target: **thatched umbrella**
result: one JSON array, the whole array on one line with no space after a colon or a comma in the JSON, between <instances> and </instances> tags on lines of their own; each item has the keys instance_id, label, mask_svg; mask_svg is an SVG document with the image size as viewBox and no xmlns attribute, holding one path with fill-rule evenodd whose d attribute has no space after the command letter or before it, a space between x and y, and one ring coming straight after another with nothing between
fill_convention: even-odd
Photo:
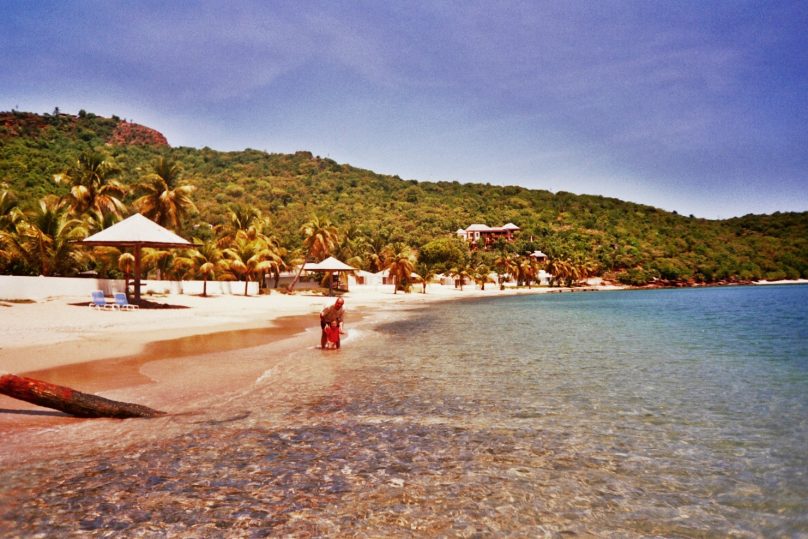
<instances>
[{"instance_id":1,"label":"thatched umbrella","mask_svg":"<svg viewBox=\"0 0 808 539\"><path fill-rule=\"evenodd\" d=\"M193 247L192 243L138 213L137 213L77 243L89 246L102 246L131 247L134 251L134 278L135 302L139 303L140 299L141 249L145 247L158 248L186 248Z\"/></svg>"},{"instance_id":2,"label":"thatched umbrella","mask_svg":"<svg viewBox=\"0 0 808 539\"><path fill-rule=\"evenodd\" d=\"M303 268L306 271L330 273L339 272L355 272L357 269L333 257L330 257L318 263L306 263ZM329 278L329 294L332 294L332 282Z\"/></svg>"}]
</instances>

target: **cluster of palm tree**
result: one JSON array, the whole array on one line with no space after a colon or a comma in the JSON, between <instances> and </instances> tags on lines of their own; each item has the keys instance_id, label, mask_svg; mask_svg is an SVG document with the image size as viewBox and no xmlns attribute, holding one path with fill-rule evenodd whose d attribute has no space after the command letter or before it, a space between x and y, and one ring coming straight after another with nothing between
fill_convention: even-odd
<instances>
[{"instance_id":1,"label":"cluster of palm tree","mask_svg":"<svg viewBox=\"0 0 808 539\"><path fill-rule=\"evenodd\" d=\"M497 280L502 290L506 281L512 280L516 280L518 286L527 286L529 289L534 282L539 284L539 273L544 268L544 264L529 256L520 256L509 252L501 251L495 259L494 264L498 278Z\"/></svg>"},{"instance_id":2,"label":"cluster of palm tree","mask_svg":"<svg viewBox=\"0 0 808 539\"><path fill-rule=\"evenodd\" d=\"M130 257L114 248L98 248L92 252L81 249L74 242L110 226L125 217L128 210L123 200L128 194L142 195L133 202L134 207L144 215L169 228L179 228L185 215L196 210L190 198L193 187L179 183L179 168L171 159L162 156L154 161L152 171L144 177L142 182L130 188L119 180L120 170L112 159L97 150L89 150L80 154L70 168L54 176L55 184L68 186L67 192L62 195L46 195L30 208L21 208L14 193L5 186L0 187L0 270L6 273L37 275L69 275L93 268L101 275L120 270L127 274ZM156 265L165 264L165 257L152 254L151 259Z\"/></svg>"},{"instance_id":3,"label":"cluster of palm tree","mask_svg":"<svg viewBox=\"0 0 808 539\"><path fill-rule=\"evenodd\" d=\"M194 247L186 250L170 251L154 249L145 251L143 266L158 273L158 278L183 279L203 279L203 296L207 296L207 281L212 280L244 281L244 295L248 294L249 282L256 281L261 284L265 275L278 275L287 265L287 251L280 244L277 238L269 232L269 221L260 211L240 206L233 206L228 211L228 217L225 223L211 228L213 236L208 239L193 238Z\"/></svg>"},{"instance_id":4,"label":"cluster of palm tree","mask_svg":"<svg viewBox=\"0 0 808 539\"><path fill-rule=\"evenodd\" d=\"M9 190L3 190L0 194L3 203L0 230L0 270L13 273L25 272L29 267L37 274L46 276L64 274L84 261L83 253L77 251L71 242L86 237L86 229L82 221L72 217L65 202L53 196L48 196L41 199L34 208L24 211L17 206L14 195Z\"/></svg>"}]
</instances>

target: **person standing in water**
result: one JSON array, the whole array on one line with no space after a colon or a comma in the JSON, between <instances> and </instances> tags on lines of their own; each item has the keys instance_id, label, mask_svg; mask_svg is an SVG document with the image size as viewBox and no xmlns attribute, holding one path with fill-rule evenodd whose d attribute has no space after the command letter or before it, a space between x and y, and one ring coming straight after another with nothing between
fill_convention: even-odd
<instances>
[{"instance_id":1,"label":"person standing in water","mask_svg":"<svg viewBox=\"0 0 808 539\"><path fill-rule=\"evenodd\" d=\"M327 306L320 312L321 336L321 348L325 349L327 342L327 336L325 328L335 321L340 331L342 330L344 313L344 301L341 297L336 299L335 305Z\"/></svg>"},{"instance_id":2,"label":"person standing in water","mask_svg":"<svg viewBox=\"0 0 808 539\"><path fill-rule=\"evenodd\" d=\"M340 349L340 330L338 322L335 319L330 325L326 325L325 330L327 337L326 349Z\"/></svg>"}]
</instances>

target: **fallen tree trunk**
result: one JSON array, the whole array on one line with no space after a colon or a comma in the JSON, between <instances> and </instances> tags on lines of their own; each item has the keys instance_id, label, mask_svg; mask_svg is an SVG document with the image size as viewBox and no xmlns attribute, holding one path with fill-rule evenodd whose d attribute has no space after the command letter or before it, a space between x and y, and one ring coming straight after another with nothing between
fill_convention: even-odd
<instances>
[{"instance_id":1,"label":"fallen tree trunk","mask_svg":"<svg viewBox=\"0 0 808 539\"><path fill-rule=\"evenodd\" d=\"M41 406L55 409L77 417L90 418L108 417L113 418L156 417L165 413L142 405L116 401L38 380L9 374L0 376L0 393L21 400Z\"/></svg>"}]
</instances>

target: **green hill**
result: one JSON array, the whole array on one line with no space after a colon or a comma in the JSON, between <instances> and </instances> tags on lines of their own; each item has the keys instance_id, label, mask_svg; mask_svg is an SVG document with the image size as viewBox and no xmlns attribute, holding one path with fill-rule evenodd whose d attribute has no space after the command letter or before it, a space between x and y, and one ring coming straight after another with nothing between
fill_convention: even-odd
<instances>
[{"instance_id":1,"label":"green hill","mask_svg":"<svg viewBox=\"0 0 808 539\"><path fill-rule=\"evenodd\" d=\"M260 209L270 220L269 231L289 250L301 248L300 226L314 214L330 219L347 238L361 238L366 242L389 243L402 242L416 249L437 238L453 236L455 230L477 222L497 226L511 221L521 227L517 251L540 249L549 255L630 283L641 284L654 279L679 283L808 278L808 212L749 216L720 221L688 217L646 206L604 197L526 189L521 187L405 180L338 163L303 151L292 154L273 154L250 149L238 152L221 152L206 148L170 147L159 132L115 118L103 118L83 111L76 117L55 112L51 116L17 112L0 113L0 179L18 198L22 207L31 207L46 194L66 194L67 187L54 183L52 176L67 169L84 149L99 149L118 163L122 183L132 187L142 180L155 156L168 155L181 164L183 180L197 187L192 197L198 209L179 232L189 237L210 234L210 225L223 225L233 204ZM130 208L135 196L133 190L124 200Z\"/></svg>"}]
</instances>

